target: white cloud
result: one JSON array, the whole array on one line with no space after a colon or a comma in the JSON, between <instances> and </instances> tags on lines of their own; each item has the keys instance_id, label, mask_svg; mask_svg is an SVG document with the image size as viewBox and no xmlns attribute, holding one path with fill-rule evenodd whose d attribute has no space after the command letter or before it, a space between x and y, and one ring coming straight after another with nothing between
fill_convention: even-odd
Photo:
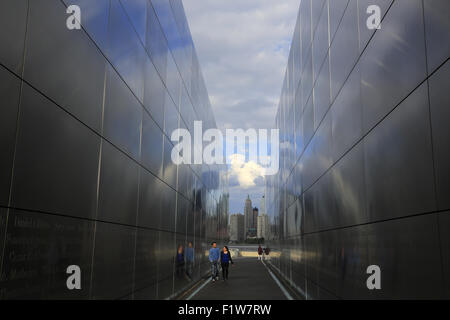
<instances>
[{"instance_id":1,"label":"white cloud","mask_svg":"<svg viewBox=\"0 0 450 320\"><path fill-rule=\"evenodd\" d=\"M245 156L241 154L234 154L230 156L231 160L230 171L230 178L238 182L240 187L246 189L255 186L257 178L263 177L264 169L260 165L253 161L245 162Z\"/></svg>"}]
</instances>

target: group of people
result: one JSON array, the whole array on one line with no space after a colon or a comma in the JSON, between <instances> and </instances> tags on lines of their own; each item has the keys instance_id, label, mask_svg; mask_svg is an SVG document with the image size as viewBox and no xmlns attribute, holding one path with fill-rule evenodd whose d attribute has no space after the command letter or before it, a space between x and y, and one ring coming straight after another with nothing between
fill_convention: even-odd
<instances>
[{"instance_id":1,"label":"group of people","mask_svg":"<svg viewBox=\"0 0 450 320\"><path fill-rule=\"evenodd\" d=\"M217 242L212 242L209 252L209 259L211 267L211 276L212 282L219 280L219 268L221 268L223 281L228 280L229 266L234 264L231 254L227 246L224 246L221 251L217 246ZM176 274L178 277L182 277L184 273L190 278L192 278L192 271L194 263L194 251L192 242L189 242L186 250L183 250L183 246L179 245L178 247L176 259ZM258 256L258 260L268 259L270 251L271 250L267 247L263 249L260 244L257 250Z\"/></svg>"},{"instance_id":2,"label":"group of people","mask_svg":"<svg viewBox=\"0 0 450 320\"><path fill-rule=\"evenodd\" d=\"M258 256L258 260L262 260L261 261L264 259L265 260L271 258L269 257L270 249L268 247L262 248L261 245L259 245L257 250Z\"/></svg>"},{"instance_id":3,"label":"group of people","mask_svg":"<svg viewBox=\"0 0 450 320\"><path fill-rule=\"evenodd\" d=\"M211 264L211 272L212 282L219 280L219 263L222 270L222 275L223 281L228 280L228 270L230 264L234 264L232 259L231 254L227 246L224 246L221 251L217 246L216 242L212 242L212 246L209 251L209 260Z\"/></svg>"},{"instance_id":4,"label":"group of people","mask_svg":"<svg viewBox=\"0 0 450 320\"><path fill-rule=\"evenodd\" d=\"M223 281L228 280L228 273L229 265L234 263L232 259L231 254L227 246L224 246L222 250L218 249L216 242L213 242L210 250L209 251L209 259L211 266L212 282L219 280L219 266L222 270ZM190 279L192 279L192 274L194 263L194 250L192 242L189 242L187 247L184 249L182 245L179 245L177 249L176 259L176 274L177 278L181 278L186 275Z\"/></svg>"},{"instance_id":5,"label":"group of people","mask_svg":"<svg viewBox=\"0 0 450 320\"><path fill-rule=\"evenodd\" d=\"M176 274L178 278L183 278L184 274L189 277L190 280L192 277L192 272L194 264L194 250L192 242L189 242L187 248L184 250L183 246L181 245L178 246L176 257Z\"/></svg>"}]
</instances>

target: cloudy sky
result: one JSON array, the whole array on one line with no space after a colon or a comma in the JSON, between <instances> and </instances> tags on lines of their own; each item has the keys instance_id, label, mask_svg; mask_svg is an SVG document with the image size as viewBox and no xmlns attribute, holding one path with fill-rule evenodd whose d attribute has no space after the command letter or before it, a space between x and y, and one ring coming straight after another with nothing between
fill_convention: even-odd
<instances>
[{"instance_id":1,"label":"cloudy sky","mask_svg":"<svg viewBox=\"0 0 450 320\"><path fill-rule=\"evenodd\" d=\"M273 128L283 79L300 0L183 0L186 13L217 123L220 129L231 128L235 129L262 128L268 129ZM245 198L249 193L254 205L259 207L260 199L264 192L264 180L259 174L260 170L253 165L235 166L230 166L230 213L243 212Z\"/></svg>"}]
</instances>

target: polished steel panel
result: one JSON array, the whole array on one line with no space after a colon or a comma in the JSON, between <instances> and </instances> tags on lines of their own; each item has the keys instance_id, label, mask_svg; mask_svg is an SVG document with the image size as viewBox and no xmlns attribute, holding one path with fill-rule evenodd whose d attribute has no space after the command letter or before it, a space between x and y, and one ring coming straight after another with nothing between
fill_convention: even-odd
<instances>
[{"instance_id":1,"label":"polished steel panel","mask_svg":"<svg viewBox=\"0 0 450 320\"><path fill-rule=\"evenodd\" d=\"M96 222L95 248L93 261L92 294L92 299L113 299L122 298L128 295L132 291L133 283L133 268L135 256L135 252L136 228L109 223L100 222Z\"/></svg>"},{"instance_id":2,"label":"polished steel panel","mask_svg":"<svg viewBox=\"0 0 450 320\"><path fill-rule=\"evenodd\" d=\"M144 88L144 105L145 109L149 112L151 116L161 129L165 128L164 127L164 108L166 95L166 91L163 83L152 61L147 57L145 61L144 80L145 87Z\"/></svg>"},{"instance_id":3,"label":"polished steel panel","mask_svg":"<svg viewBox=\"0 0 450 320\"><path fill-rule=\"evenodd\" d=\"M449 125L450 117L450 109L449 111L450 100L448 92L448 79L450 79L450 62L448 62L429 79L429 87L432 128L433 144L437 191L438 205L439 209L450 209L450 151L449 147L450 139L450 129Z\"/></svg>"},{"instance_id":4,"label":"polished steel panel","mask_svg":"<svg viewBox=\"0 0 450 320\"><path fill-rule=\"evenodd\" d=\"M135 0L131 1L127 0L120 0L121 3L127 15L132 23L135 30L138 35L141 42L145 44L146 34L147 10L148 0Z\"/></svg>"},{"instance_id":5,"label":"polished steel panel","mask_svg":"<svg viewBox=\"0 0 450 320\"><path fill-rule=\"evenodd\" d=\"M181 1L73 0L12 1L6 0L0 4L1 41L8 44L0 48L0 94L2 105L0 112L2 159L0 165L0 245L2 249L0 298L164 299L188 283L186 279L174 282L176 245L194 241L195 261L191 279L199 279L210 269L204 253L211 238L220 241L225 237L226 225L223 182L219 175L222 166L188 165L178 168L171 160L172 142L168 139L175 128L188 128L192 134L194 120L202 120L205 128L216 128L207 92L193 44ZM66 289L66 266L77 263L82 269L82 291ZM73 4L81 7L81 30L66 29L66 7ZM290 141L293 146L294 123L290 122Z\"/></svg>"},{"instance_id":6,"label":"polished steel panel","mask_svg":"<svg viewBox=\"0 0 450 320\"><path fill-rule=\"evenodd\" d=\"M312 0L311 3L311 24L313 28L313 34L315 38L315 33L317 32L317 28L320 28L320 26L323 22L322 17L323 12L326 12L326 15L328 15L327 0Z\"/></svg>"},{"instance_id":7,"label":"polished steel panel","mask_svg":"<svg viewBox=\"0 0 450 320\"><path fill-rule=\"evenodd\" d=\"M158 278L157 268L159 247L159 236L158 231L138 228L137 230L136 247L135 270L134 268L135 278L134 282L135 290L135 299L156 299L156 285Z\"/></svg>"},{"instance_id":8,"label":"polished steel panel","mask_svg":"<svg viewBox=\"0 0 450 320\"><path fill-rule=\"evenodd\" d=\"M313 149L313 180L315 180L326 171L330 168L333 163L332 158L332 136L331 115L329 112L325 117L316 132L313 139L314 140Z\"/></svg>"},{"instance_id":9,"label":"polished steel panel","mask_svg":"<svg viewBox=\"0 0 450 320\"><path fill-rule=\"evenodd\" d=\"M101 50L106 53L107 45L108 25L110 2L110 0L98 0L94 1L88 0L63 0L66 6L74 5L78 5L82 13L82 19L81 23L83 27Z\"/></svg>"},{"instance_id":10,"label":"polished steel panel","mask_svg":"<svg viewBox=\"0 0 450 320\"><path fill-rule=\"evenodd\" d=\"M83 30L70 30L66 27L66 7L59 1L49 0L30 1L29 18L27 32L24 77L31 85L40 90L54 101L83 122L99 133L101 129L103 94L106 60L98 49Z\"/></svg>"},{"instance_id":11,"label":"polished steel panel","mask_svg":"<svg viewBox=\"0 0 450 320\"><path fill-rule=\"evenodd\" d=\"M139 167L135 162L112 145L105 141L102 142L100 173L98 208L97 219L104 221L113 222L131 225L136 225L138 194L138 177Z\"/></svg>"},{"instance_id":12,"label":"polished steel panel","mask_svg":"<svg viewBox=\"0 0 450 320\"><path fill-rule=\"evenodd\" d=\"M5 233L6 231L7 218L8 210L5 208L0 208L0 247L3 248L4 248ZM0 255L0 274L2 274L2 267L1 267L3 264L3 255L4 254ZM2 295L2 293L0 293L0 298Z\"/></svg>"},{"instance_id":13,"label":"polished steel panel","mask_svg":"<svg viewBox=\"0 0 450 320\"><path fill-rule=\"evenodd\" d=\"M314 129L317 129L325 114L327 112L330 105L331 94L330 87L330 82L329 61L327 56L318 75L315 83L314 92Z\"/></svg>"},{"instance_id":14,"label":"polished steel panel","mask_svg":"<svg viewBox=\"0 0 450 320\"><path fill-rule=\"evenodd\" d=\"M426 82L414 92L364 139L364 153L368 216L371 221L404 216L410 214L432 211L436 209L433 175L433 170L430 125Z\"/></svg>"},{"instance_id":15,"label":"polished steel panel","mask_svg":"<svg viewBox=\"0 0 450 320\"><path fill-rule=\"evenodd\" d=\"M187 220L186 225L187 223L186 232L188 238L193 238L195 235L195 227L197 223L199 223L200 222L195 220L196 218L194 208L194 203L193 203L189 201L187 202L186 211L186 218Z\"/></svg>"},{"instance_id":16,"label":"polished steel panel","mask_svg":"<svg viewBox=\"0 0 450 320\"><path fill-rule=\"evenodd\" d=\"M337 225L336 208L336 200L334 196L333 191L332 177L330 171L323 176L319 179L313 187L314 197L314 211L316 227L316 230L324 230L333 228Z\"/></svg>"},{"instance_id":17,"label":"polished steel panel","mask_svg":"<svg viewBox=\"0 0 450 320\"><path fill-rule=\"evenodd\" d=\"M317 225L316 220L317 219L315 213L315 198L316 194L314 188L315 187L312 187L303 194L304 202L304 217L305 215L304 222L304 229L305 233L309 233L314 231L317 229L316 226Z\"/></svg>"},{"instance_id":18,"label":"polished steel panel","mask_svg":"<svg viewBox=\"0 0 450 320\"><path fill-rule=\"evenodd\" d=\"M109 141L117 146L135 159L139 159L140 142L141 134L141 128L143 108L142 107L128 88L111 66L109 66L107 73L105 99L104 115L103 134Z\"/></svg>"},{"instance_id":19,"label":"polished steel panel","mask_svg":"<svg viewBox=\"0 0 450 320\"><path fill-rule=\"evenodd\" d=\"M165 190L163 182L153 175L144 169L140 167L139 178L139 199L137 225L139 227L145 227L158 229L160 225L162 206L163 191Z\"/></svg>"},{"instance_id":20,"label":"polished steel panel","mask_svg":"<svg viewBox=\"0 0 450 320\"><path fill-rule=\"evenodd\" d=\"M351 147L361 138L363 133L362 116L361 91L359 66L356 66L333 104L331 109L332 125L332 135L333 141L332 145L333 153L333 160L336 161Z\"/></svg>"},{"instance_id":21,"label":"polished steel panel","mask_svg":"<svg viewBox=\"0 0 450 320\"><path fill-rule=\"evenodd\" d=\"M450 2L445 0L424 0L425 34L427 50L428 72L429 74L434 71L443 62L450 57Z\"/></svg>"},{"instance_id":22,"label":"polished steel panel","mask_svg":"<svg viewBox=\"0 0 450 320\"><path fill-rule=\"evenodd\" d=\"M280 173L266 180L266 206L269 213L274 239L268 243L279 256L271 260L307 299L366 299L449 298L450 286L445 272L448 268L448 212L448 179L448 128L447 95L449 66L446 40L450 29L445 17L448 7L443 1L421 0L328 0L328 21L318 15L320 2L302 1L297 22L301 30L294 32L288 64L288 74L283 85L275 126L280 129L280 136L287 145L291 140L292 124L297 145L295 158L287 151L280 152ZM323 51L316 38L328 24L331 43L329 58L331 82L331 99L320 79L325 67L318 72L317 65L322 59ZM379 5L382 17L381 29L371 30L366 26L368 5ZM366 269L370 265L379 265L381 269L381 290L369 290L366 283L369 276ZM302 51L302 68L296 69L293 60L300 47ZM301 203L303 212L299 236L296 221ZM313 99L308 99L311 83L311 58L313 62ZM329 99L332 104L327 114L323 103L322 99ZM299 87L289 85L293 79L300 79ZM310 50L311 30L313 34L312 55ZM301 190L297 186L297 180L301 181ZM300 127L303 135L297 134Z\"/></svg>"},{"instance_id":23,"label":"polished steel panel","mask_svg":"<svg viewBox=\"0 0 450 320\"><path fill-rule=\"evenodd\" d=\"M167 66L166 85L167 89L170 94L175 105L176 110L179 110L179 104L181 85L181 79L177 67L173 58L169 54L167 61Z\"/></svg>"},{"instance_id":24,"label":"polished steel panel","mask_svg":"<svg viewBox=\"0 0 450 320\"><path fill-rule=\"evenodd\" d=\"M310 97L309 101L306 103L305 110L303 116L303 133L305 147L309 143L313 135L314 131L314 116L313 99Z\"/></svg>"},{"instance_id":25,"label":"polished steel panel","mask_svg":"<svg viewBox=\"0 0 450 320\"><path fill-rule=\"evenodd\" d=\"M379 265L382 273L382 290L373 290L369 293L371 298L410 299L426 299L442 297L443 293L443 277L440 256L437 218L435 214L421 216L372 224L368 225L368 237L369 265Z\"/></svg>"},{"instance_id":26,"label":"polished steel panel","mask_svg":"<svg viewBox=\"0 0 450 320\"><path fill-rule=\"evenodd\" d=\"M361 72L361 92L363 107L364 127L365 133L369 130L410 93L426 76L425 43L423 37L423 22L422 1L417 0L409 1L395 1L383 20L382 28L377 31L367 47L360 60Z\"/></svg>"},{"instance_id":27,"label":"polished steel panel","mask_svg":"<svg viewBox=\"0 0 450 320\"><path fill-rule=\"evenodd\" d=\"M23 60L24 44L26 29L28 5L29 0L5 0L0 2L0 21L2 22L2 26L0 29L0 39L5 45L0 46L0 63L8 68L15 73L20 75L22 74Z\"/></svg>"},{"instance_id":28,"label":"polished steel panel","mask_svg":"<svg viewBox=\"0 0 450 320\"><path fill-rule=\"evenodd\" d=\"M28 211L10 210L9 214L4 257L2 273L2 279L0 283L0 299L89 299L90 277L92 271L91 262L93 247L94 223L83 219L79 219ZM72 265L79 265L81 272L81 290L68 290L66 283L68 277L67 268Z\"/></svg>"},{"instance_id":29,"label":"polished steel panel","mask_svg":"<svg viewBox=\"0 0 450 320\"><path fill-rule=\"evenodd\" d=\"M178 108L173 101L170 96L168 92L166 95L165 101L164 112L164 131L167 136L167 137L171 138L173 131L180 127L179 124L179 115Z\"/></svg>"},{"instance_id":30,"label":"polished steel panel","mask_svg":"<svg viewBox=\"0 0 450 320\"><path fill-rule=\"evenodd\" d=\"M164 181L175 190L177 187L177 176L178 166L177 166L172 162L171 155L172 150L173 146L169 140L165 137L164 138L164 146L163 173Z\"/></svg>"},{"instance_id":31,"label":"polished steel panel","mask_svg":"<svg viewBox=\"0 0 450 320\"><path fill-rule=\"evenodd\" d=\"M95 218L100 138L89 129L71 116L27 85L24 85L21 99L19 127L16 150L14 176L12 188L12 205L18 208L31 209L88 218Z\"/></svg>"},{"instance_id":32,"label":"polished steel panel","mask_svg":"<svg viewBox=\"0 0 450 320\"><path fill-rule=\"evenodd\" d=\"M328 6L327 1L321 0L317 1L312 1L313 9L313 17L314 37L312 46L313 54L313 61L314 79L318 79L317 78L328 52L329 45L328 30ZM320 20L318 21L317 13L320 14Z\"/></svg>"},{"instance_id":33,"label":"polished steel panel","mask_svg":"<svg viewBox=\"0 0 450 320\"><path fill-rule=\"evenodd\" d=\"M169 296L173 293L174 273L175 270L174 259L176 253L175 234L170 232L159 231L159 244L158 267L158 299L162 299Z\"/></svg>"},{"instance_id":34,"label":"polished steel panel","mask_svg":"<svg viewBox=\"0 0 450 320\"><path fill-rule=\"evenodd\" d=\"M157 125L153 119L145 112L143 112L142 129L142 135L141 158L141 164L155 175L162 178L163 142L163 134L161 130Z\"/></svg>"},{"instance_id":35,"label":"polished steel panel","mask_svg":"<svg viewBox=\"0 0 450 320\"><path fill-rule=\"evenodd\" d=\"M319 253L317 257L317 262L316 266L318 275L317 282L324 291L329 294L336 295L337 288L338 272L337 257L338 253L337 248L337 231L333 230L332 231L322 232L317 234L317 249ZM321 295L320 297L322 300L323 298Z\"/></svg>"},{"instance_id":36,"label":"polished steel panel","mask_svg":"<svg viewBox=\"0 0 450 320\"><path fill-rule=\"evenodd\" d=\"M344 299L365 299L369 298L370 292L367 288L366 283L368 276L366 270L369 265L368 260L368 247L367 226L363 225L361 226L341 229L336 231L338 240L336 246L337 270L336 279L337 277L337 296ZM384 274L382 272L382 280Z\"/></svg>"},{"instance_id":37,"label":"polished steel panel","mask_svg":"<svg viewBox=\"0 0 450 320\"><path fill-rule=\"evenodd\" d=\"M343 16L348 4L349 0L328 0L329 8L329 14L330 36L330 43L331 43L334 37Z\"/></svg>"},{"instance_id":38,"label":"polished steel panel","mask_svg":"<svg viewBox=\"0 0 450 320\"><path fill-rule=\"evenodd\" d=\"M330 60L331 88L332 98L336 97L344 82L355 64L359 54L359 47L357 11L357 0L350 0L330 47Z\"/></svg>"},{"instance_id":39,"label":"polished steel panel","mask_svg":"<svg viewBox=\"0 0 450 320\"><path fill-rule=\"evenodd\" d=\"M333 167L331 172L334 196L336 203L336 209L335 213L337 222L336 226L345 227L365 223L368 221L366 214L365 189L364 170L364 153L363 144L360 143L351 150Z\"/></svg>"},{"instance_id":40,"label":"polished steel panel","mask_svg":"<svg viewBox=\"0 0 450 320\"><path fill-rule=\"evenodd\" d=\"M182 234L186 235L187 225L187 216L188 204L189 202L182 196L178 194L177 199L176 223L176 229L175 229L178 234Z\"/></svg>"},{"instance_id":41,"label":"polished steel panel","mask_svg":"<svg viewBox=\"0 0 450 320\"><path fill-rule=\"evenodd\" d=\"M167 59L168 51L167 42L162 31L161 27L153 7L152 5L148 5L147 22L146 47L151 56L152 59L159 74L164 83L166 78Z\"/></svg>"},{"instance_id":42,"label":"polished steel panel","mask_svg":"<svg viewBox=\"0 0 450 320\"><path fill-rule=\"evenodd\" d=\"M161 214L160 225L160 229L167 231L175 232L176 214L176 209L177 193L172 188L165 184L163 185L162 198Z\"/></svg>"},{"instance_id":43,"label":"polished steel panel","mask_svg":"<svg viewBox=\"0 0 450 320\"><path fill-rule=\"evenodd\" d=\"M311 51L305 60L305 65L301 80L302 95L304 100L308 100L308 99L312 101L312 92L314 80L314 73L312 59L312 54Z\"/></svg>"},{"instance_id":44,"label":"polished steel panel","mask_svg":"<svg viewBox=\"0 0 450 320\"><path fill-rule=\"evenodd\" d=\"M20 80L4 68L0 66L0 101L2 101L2 106L0 109L0 149L3 155L0 159L0 204L5 206L8 204L9 198L13 160L15 141L18 110L20 91Z\"/></svg>"},{"instance_id":45,"label":"polished steel panel","mask_svg":"<svg viewBox=\"0 0 450 320\"><path fill-rule=\"evenodd\" d=\"M317 179L316 172L314 170L315 162L314 164L315 158L314 149L315 139L313 139L305 150L303 155L300 161L301 165L302 185L302 190L306 190L313 184L315 176Z\"/></svg>"},{"instance_id":46,"label":"polished steel panel","mask_svg":"<svg viewBox=\"0 0 450 320\"><path fill-rule=\"evenodd\" d=\"M390 6L393 2L393 0L358 0L359 16L359 26L360 48L361 53L365 48L370 39L376 31L382 29L369 29L367 26L367 21L373 12L367 14L367 10L371 5L375 5L380 8L381 18L386 14ZM384 24L382 20L381 28L384 28Z\"/></svg>"},{"instance_id":47,"label":"polished steel panel","mask_svg":"<svg viewBox=\"0 0 450 320\"><path fill-rule=\"evenodd\" d=\"M302 57L304 57L302 67L304 67L306 62L306 58L310 52L312 40L311 14L311 0L300 1L299 18L300 21L301 39Z\"/></svg>"},{"instance_id":48,"label":"polished steel panel","mask_svg":"<svg viewBox=\"0 0 450 320\"><path fill-rule=\"evenodd\" d=\"M301 154L302 154L304 147L303 123L303 108L301 90L297 90L297 93L295 99L294 112L295 132L294 130L295 144L295 148L296 152L295 155L295 159L298 159Z\"/></svg>"},{"instance_id":49,"label":"polished steel panel","mask_svg":"<svg viewBox=\"0 0 450 320\"><path fill-rule=\"evenodd\" d=\"M438 214L439 231L441 248L443 272L444 284L443 282L444 288L444 297L449 300L450 296L450 276L448 272L446 272L450 267L450 231L449 233L450 227L450 212L446 211L448 212L443 212Z\"/></svg>"},{"instance_id":50,"label":"polished steel panel","mask_svg":"<svg viewBox=\"0 0 450 320\"><path fill-rule=\"evenodd\" d=\"M144 67L146 52L124 9L119 0L111 0L108 30L108 46L106 53L113 65L130 88L139 101L143 103L144 79Z\"/></svg>"}]
</instances>

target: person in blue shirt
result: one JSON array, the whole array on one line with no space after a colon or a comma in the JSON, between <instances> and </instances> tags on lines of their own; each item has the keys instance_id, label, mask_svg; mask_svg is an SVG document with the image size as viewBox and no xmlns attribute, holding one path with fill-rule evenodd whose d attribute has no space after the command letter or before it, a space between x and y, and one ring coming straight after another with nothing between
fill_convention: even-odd
<instances>
[{"instance_id":1,"label":"person in blue shirt","mask_svg":"<svg viewBox=\"0 0 450 320\"><path fill-rule=\"evenodd\" d=\"M217 245L216 242L212 242L212 246L209 251L209 259L211 266L211 272L212 282L214 282L219 279L218 278L218 265L220 258L220 251L218 247L217 249Z\"/></svg>"},{"instance_id":2,"label":"person in blue shirt","mask_svg":"<svg viewBox=\"0 0 450 320\"><path fill-rule=\"evenodd\" d=\"M221 252L221 263L222 271L223 281L228 280L228 275L229 263L234 264L232 258L231 259L231 254L227 246L224 246L222 251Z\"/></svg>"}]
</instances>

